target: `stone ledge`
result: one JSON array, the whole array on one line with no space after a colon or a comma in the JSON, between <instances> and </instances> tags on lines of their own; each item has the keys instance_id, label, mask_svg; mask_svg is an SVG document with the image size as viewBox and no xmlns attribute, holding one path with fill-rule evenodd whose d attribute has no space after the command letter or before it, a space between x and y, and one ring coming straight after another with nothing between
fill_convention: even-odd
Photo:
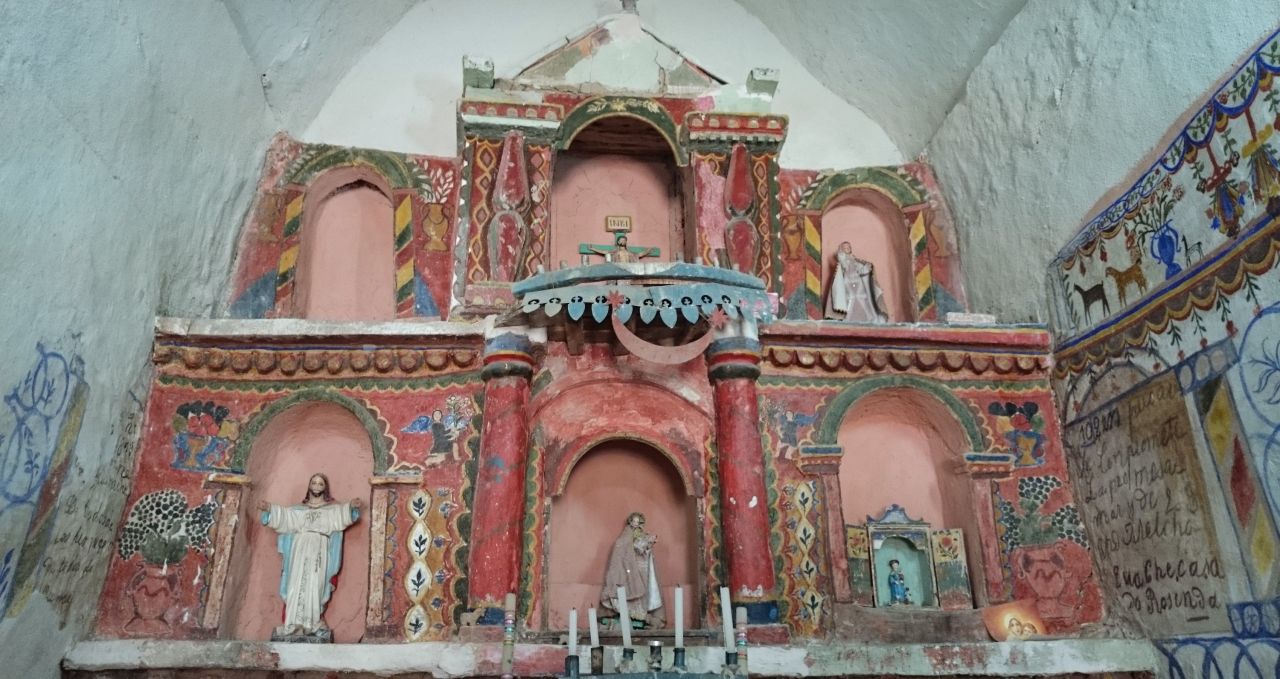
<instances>
[{"instance_id":1,"label":"stone ledge","mask_svg":"<svg viewBox=\"0 0 1280 679\"><path fill-rule=\"evenodd\" d=\"M387 676L429 674L435 677L497 677L500 673L501 644L432 642L408 644L337 644L324 646L259 642L204 641L117 640L80 642L63 659L63 670L72 673L136 673L140 670L217 669L232 673L274 671ZM917 644L885 645L826 643L803 646L752 646L748 651L750 675L764 677L899 676L938 676L959 675L1014 676L1117 672L1154 672L1157 665L1156 649L1147 641L1111 639L1065 639L1006 643ZM519 677L550 676L562 671L565 649L556 645L516 644L515 672ZM687 659L690 673L719 673L724 657L719 647L689 647ZM621 648L606 648L606 668L613 667Z\"/></svg>"},{"instance_id":2,"label":"stone ledge","mask_svg":"<svg viewBox=\"0 0 1280 679\"><path fill-rule=\"evenodd\" d=\"M378 321L320 321L294 318L258 319L156 317L155 332L158 337L209 338L225 339L238 338L296 338L346 336L376 336L417 338L483 336L484 324L413 319Z\"/></svg>"}]
</instances>

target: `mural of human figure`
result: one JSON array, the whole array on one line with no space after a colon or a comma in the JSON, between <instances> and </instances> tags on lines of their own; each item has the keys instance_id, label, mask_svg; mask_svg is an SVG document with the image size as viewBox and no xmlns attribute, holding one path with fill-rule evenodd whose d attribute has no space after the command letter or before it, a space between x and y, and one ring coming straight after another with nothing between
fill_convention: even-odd
<instances>
[{"instance_id":1,"label":"mural of human figure","mask_svg":"<svg viewBox=\"0 0 1280 679\"><path fill-rule=\"evenodd\" d=\"M444 419L443 412L439 409L432 411L430 429L432 436L432 444L430 450L431 455L452 455L456 458L453 452L453 445L460 432L450 426Z\"/></svg>"},{"instance_id":2,"label":"mural of human figure","mask_svg":"<svg viewBox=\"0 0 1280 679\"><path fill-rule=\"evenodd\" d=\"M661 593L653 561L653 547L659 539L644 530L645 518L641 512L632 512L628 517L623 529L611 548L600 598L603 608L618 612L617 587L625 587L629 616L634 620L643 621L647 627L661 627L664 621Z\"/></svg>"},{"instance_id":3,"label":"mural of human figure","mask_svg":"<svg viewBox=\"0 0 1280 679\"><path fill-rule=\"evenodd\" d=\"M285 605L283 624L274 630L272 640L331 641L332 633L321 617L334 589L334 579L341 567L343 531L357 521L363 502L358 498L342 503L335 502L330 493L330 484L326 475L317 472L310 477L306 494L300 504L289 506L260 502L261 523L278 533L277 547L284 560L279 591Z\"/></svg>"},{"instance_id":4,"label":"mural of human figure","mask_svg":"<svg viewBox=\"0 0 1280 679\"><path fill-rule=\"evenodd\" d=\"M799 427L812 425L817 419L816 415L798 413L788 408L778 418L778 426L782 443L781 452L783 457L787 459L794 459L799 443L798 438Z\"/></svg>"},{"instance_id":5,"label":"mural of human figure","mask_svg":"<svg viewBox=\"0 0 1280 679\"><path fill-rule=\"evenodd\" d=\"M911 605L909 594L909 588L906 586L905 577L901 570L900 563L897 559L889 560L890 572L888 576L888 585L890 596L889 606Z\"/></svg>"},{"instance_id":6,"label":"mural of human figure","mask_svg":"<svg viewBox=\"0 0 1280 679\"><path fill-rule=\"evenodd\" d=\"M824 314L825 318L852 322L881 324L887 322L886 306L881 289L876 283L872 264L854 256L851 243L847 241L841 243L835 255L835 268Z\"/></svg>"}]
</instances>

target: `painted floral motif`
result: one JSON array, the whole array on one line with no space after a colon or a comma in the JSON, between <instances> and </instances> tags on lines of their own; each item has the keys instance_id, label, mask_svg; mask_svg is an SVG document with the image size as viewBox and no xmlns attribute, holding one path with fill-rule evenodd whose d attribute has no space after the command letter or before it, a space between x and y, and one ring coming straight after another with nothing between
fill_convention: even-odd
<instances>
[{"instance_id":1,"label":"painted floral motif","mask_svg":"<svg viewBox=\"0 0 1280 679\"><path fill-rule=\"evenodd\" d=\"M179 405L172 420L174 456L172 466L177 469L197 471L226 470L230 469L232 447L239 434L239 424L229 417L229 409L214 402L197 400Z\"/></svg>"},{"instance_id":2,"label":"painted floral motif","mask_svg":"<svg viewBox=\"0 0 1280 679\"><path fill-rule=\"evenodd\" d=\"M934 536L935 558L939 560L950 561L958 560L961 555L961 545L954 535L948 532L938 531Z\"/></svg>"}]
</instances>

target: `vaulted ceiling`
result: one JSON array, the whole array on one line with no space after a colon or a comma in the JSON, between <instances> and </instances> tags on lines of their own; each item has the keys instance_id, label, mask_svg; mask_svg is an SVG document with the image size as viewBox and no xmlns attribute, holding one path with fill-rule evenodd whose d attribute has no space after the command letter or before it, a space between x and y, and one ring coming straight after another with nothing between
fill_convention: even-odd
<instances>
[{"instance_id":1,"label":"vaulted ceiling","mask_svg":"<svg viewBox=\"0 0 1280 679\"><path fill-rule=\"evenodd\" d=\"M760 20L798 61L835 94L860 109L884 129L906 158L922 150L961 93L970 72L1028 0L809 0L783 3L776 0L735 0L745 10ZM433 5L432 0L374 0L356 3L345 0L309 0L305 2L263 2L259 0L221 0L236 26L247 53L260 72L266 97L282 128L302 131L318 112L332 88L374 43L390 30L416 5ZM565 33L579 29L581 9L571 10L566 3ZM617 0L597 0L596 8L600 15L620 10ZM721 40L733 27L708 27L708 39ZM548 1L546 12L556 12L558 3ZM673 45L697 53L697 45ZM784 88L789 74L782 73Z\"/></svg>"},{"instance_id":2,"label":"vaulted ceiling","mask_svg":"<svg viewBox=\"0 0 1280 679\"><path fill-rule=\"evenodd\" d=\"M762 21L792 54L834 93L860 109L881 125L907 158L919 154L962 93L969 75L1028 0L807 0L803 2L780 2L776 0L735 0Z\"/></svg>"}]
</instances>

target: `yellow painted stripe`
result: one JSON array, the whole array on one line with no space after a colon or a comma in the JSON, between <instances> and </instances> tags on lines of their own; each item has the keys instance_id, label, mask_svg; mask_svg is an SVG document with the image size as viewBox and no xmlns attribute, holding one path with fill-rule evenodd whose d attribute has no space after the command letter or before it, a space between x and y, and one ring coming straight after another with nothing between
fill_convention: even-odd
<instances>
[{"instance_id":1,"label":"yellow painted stripe","mask_svg":"<svg viewBox=\"0 0 1280 679\"><path fill-rule=\"evenodd\" d=\"M807 215L804 216L805 234L806 242L808 246L813 248L821 253L821 239L817 229L811 217Z\"/></svg>"},{"instance_id":2,"label":"yellow painted stripe","mask_svg":"<svg viewBox=\"0 0 1280 679\"><path fill-rule=\"evenodd\" d=\"M395 212L395 233L397 237L409 226L411 219L411 199L407 196L397 208Z\"/></svg>"},{"instance_id":3,"label":"yellow painted stripe","mask_svg":"<svg viewBox=\"0 0 1280 679\"><path fill-rule=\"evenodd\" d=\"M301 214L303 206L303 195L299 195L287 205L285 215L286 222L291 221L298 217Z\"/></svg>"},{"instance_id":4,"label":"yellow painted stripe","mask_svg":"<svg viewBox=\"0 0 1280 679\"><path fill-rule=\"evenodd\" d=\"M820 290L821 284L818 275L813 272L806 272L806 289L815 291Z\"/></svg>"},{"instance_id":5,"label":"yellow painted stripe","mask_svg":"<svg viewBox=\"0 0 1280 679\"><path fill-rule=\"evenodd\" d=\"M398 290L412 280L414 271L412 262L407 262L399 268L396 273L396 287Z\"/></svg>"},{"instance_id":6,"label":"yellow painted stripe","mask_svg":"<svg viewBox=\"0 0 1280 679\"><path fill-rule=\"evenodd\" d=\"M923 296L930 288L932 283L931 270L931 266L926 264L916 275L915 279L917 294L917 298Z\"/></svg>"},{"instance_id":7,"label":"yellow painted stripe","mask_svg":"<svg viewBox=\"0 0 1280 679\"><path fill-rule=\"evenodd\" d=\"M925 235L925 228L924 211L921 211L917 216L911 227L909 236L912 244L918 243Z\"/></svg>"},{"instance_id":8,"label":"yellow painted stripe","mask_svg":"<svg viewBox=\"0 0 1280 679\"><path fill-rule=\"evenodd\" d=\"M295 245L286 249L281 256L278 268L278 273L283 273L291 269L295 266L298 254L299 247Z\"/></svg>"}]
</instances>

